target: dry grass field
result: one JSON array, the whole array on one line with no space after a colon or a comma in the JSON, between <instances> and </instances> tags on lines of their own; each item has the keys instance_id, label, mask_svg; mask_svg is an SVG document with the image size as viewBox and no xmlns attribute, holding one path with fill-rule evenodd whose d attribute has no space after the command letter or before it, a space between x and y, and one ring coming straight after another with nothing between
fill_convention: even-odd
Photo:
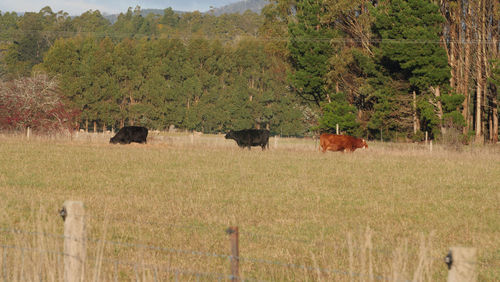
<instances>
[{"instance_id":1,"label":"dry grass field","mask_svg":"<svg viewBox=\"0 0 500 282\"><path fill-rule=\"evenodd\" d=\"M109 135L82 134L70 138L31 137L0 135L0 276L6 281L62 281L63 222L57 213L65 200L81 200L85 203L88 241L85 281L199 281L228 280L230 272L230 253L229 238L225 231L229 226L238 226L240 233L240 275L247 281L365 281L380 280L403 281L444 281L448 271L443 259L451 246L477 247L478 253L477 269L480 281L500 281L500 146L466 147L457 152L434 144L432 153L425 145L369 143L369 149L347 154L318 152L316 141L309 139L271 139L271 150L262 152L257 146L251 150L240 150L232 140L225 140L223 136L151 135L147 145L108 145Z\"/></svg>"}]
</instances>

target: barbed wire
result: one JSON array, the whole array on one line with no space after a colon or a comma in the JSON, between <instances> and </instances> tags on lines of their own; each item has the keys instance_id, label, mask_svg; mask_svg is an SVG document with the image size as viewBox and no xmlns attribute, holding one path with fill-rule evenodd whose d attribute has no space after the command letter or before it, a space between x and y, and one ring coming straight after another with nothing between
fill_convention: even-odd
<instances>
[{"instance_id":1,"label":"barbed wire","mask_svg":"<svg viewBox=\"0 0 500 282\"><path fill-rule=\"evenodd\" d=\"M204 223L196 225L192 224L165 223L157 221L143 220L132 220L121 217L117 217L115 218L98 215L90 215L86 214L85 216L90 217L104 219L109 220L113 222L120 222L132 224L141 226L145 224L155 226L164 226L172 228L187 229L202 229L209 228L216 229L220 228L225 230L229 224L226 224L215 222ZM249 235L250 237L261 238L279 239L294 242L306 244L327 245L333 245L333 242L328 243L328 242L317 240L300 238L274 234L265 234L242 230L240 228L239 233L241 235ZM386 249L380 248L375 248L374 251L382 253L392 253L392 251ZM218 227L213 226L217 225Z\"/></svg>"},{"instance_id":2,"label":"barbed wire","mask_svg":"<svg viewBox=\"0 0 500 282\"><path fill-rule=\"evenodd\" d=\"M346 246L340 246L333 242L327 242L319 240L299 238L274 234L265 234L242 230L240 228L239 233L241 237L247 235L251 237L258 238L276 239L285 240L290 242L294 242L302 244L325 246L332 246L338 248L346 249ZM226 224L211 222L206 224L200 225L177 224L173 223L163 223L155 221L133 221L122 218L107 218L112 221L129 223L138 225L142 225L147 224L155 226L167 226L171 228L194 229L200 230L206 228L227 228ZM387 255L392 255L392 250L387 249L383 248L373 248L372 251L382 254ZM354 249L359 249L361 247L353 246ZM214 225L218 225L220 227L214 227Z\"/></svg>"},{"instance_id":3,"label":"barbed wire","mask_svg":"<svg viewBox=\"0 0 500 282\"><path fill-rule=\"evenodd\" d=\"M91 237L88 237L84 240L94 243L104 243L108 244L147 249L175 253L179 253L197 255L211 257L217 257L226 259L233 257L230 255L220 254L195 250L182 249L161 247L156 245L152 245L139 243L132 243L110 240L99 239ZM26 230L17 228L0 227L0 232L28 235L31 236L41 236L59 239L70 239L78 241L80 238L71 237L61 234L39 231ZM327 242L315 240L300 239L281 235L267 234L261 234L253 232L239 230L239 235L248 235L254 237L262 238L281 239L289 241L294 241L306 244L329 245L334 242ZM227 225L217 223L211 223L205 226L182 224L173 224L154 222L143 222L123 220L119 219L119 223L123 221L139 225L143 225L143 223L187 229L201 229L212 226L215 224L220 225L221 229ZM382 248L373 248L370 250L391 255L394 251ZM432 257L432 260L437 260L442 261L445 257ZM477 263L484 265L496 266L498 265L481 262ZM360 248L362 247L351 246L355 248ZM84 216L89 216L88 214Z\"/></svg>"},{"instance_id":4,"label":"barbed wire","mask_svg":"<svg viewBox=\"0 0 500 282\"><path fill-rule=\"evenodd\" d=\"M180 249L172 248L168 248L145 244L138 244L116 241L112 241L87 237L87 241L94 243L104 243L129 247L140 248L173 253L197 255L201 256L225 258L229 258L232 256L193 250ZM72 239L76 241L81 240L78 238L74 238L58 234L43 232L29 231L18 229L0 228L0 232L10 232L19 234L34 235L39 235L61 239ZM305 240L298 240L284 236L276 235L266 235L249 232L243 232L239 231L240 235L244 234L248 234L255 237L263 237L283 239L290 241L295 241L300 243L333 246L333 243L329 244L321 241ZM383 249L373 249L371 250L388 256L392 254L392 251ZM193 226L187 226L179 226L185 228L194 228L198 229L203 227ZM361 247L351 246L356 249L360 249ZM348 248L344 246L343 249Z\"/></svg>"},{"instance_id":5,"label":"barbed wire","mask_svg":"<svg viewBox=\"0 0 500 282\"><path fill-rule=\"evenodd\" d=\"M158 269L166 272L173 273L177 276L180 274L186 275L197 276L213 277L219 279L219 281L225 278L229 279L236 278L232 275L228 274L217 273L211 272L201 272L192 270L177 268L166 266L159 264L153 264L149 263L126 261L117 259L103 258L88 258L91 260L95 260L100 261L111 264L118 265L123 265L136 267L140 267L155 270L153 269ZM265 280L246 278L242 278L240 274L240 277L235 277L246 281L265 281Z\"/></svg>"},{"instance_id":6,"label":"barbed wire","mask_svg":"<svg viewBox=\"0 0 500 282\"><path fill-rule=\"evenodd\" d=\"M98 243L102 243L125 246L130 247L142 248L152 250L160 251L164 251L172 253L178 253L195 255L200 256L213 257L227 259L237 259L241 261L245 261L255 263L269 264L284 267L290 268L294 268L331 274L335 273L340 274L346 274L351 273L343 270L320 268L303 265L286 263L281 261L261 259L249 257L243 257L241 256L235 257L231 255L225 255L221 254L190 250L170 248L161 247L152 245L130 243L97 239L88 238L87 240L91 242ZM33 234L36 232L23 232L29 234ZM362 276L362 274L355 274L358 276Z\"/></svg>"},{"instance_id":7,"label":"barbed wire","mask_svg":"<svg viewBox=\"0 0 500 282\"><path fill-rule=\"evenodd\" d=\"M81 261L81 258L77 256L72 255L67 253L58 251L43 249L26 247L14 245L8 245L0 244L0 248L5 249L14 249L24 251L33 251L39 253L45 253L59 255L70 257Z\"/></svg>"},{"instance_id":8,"label":"barbed wire","mask_svg":"<svg viewBox=\"0 0 500 282\"><path fill-rule=\"evenodd\" d=\"M357 272L353 272L344 270L327 268L322 268L290 263L279 261L237 256L237 257L227 255L224 257L253 263L258 263L274 265L282 267L299 269L329 274L337 274L346 275L354 277L368 277L371 275ZM161 266L157 264L148 264L105 258L97 258L87 257L85 259L102 261L112 263L116 263L122 265L135 266L139 266L152 269L158 268L164 271L171 272L176 272L190 275L215 276L221 278L234 278L234 276L217 273L195 272L197 271L178 269L169 267ZM68 254L63 252L24 247L12 245L0 245L2 249L7 248L28 251L33 251L61 255L71 257L82 261L79 257ZM379 275L374 275L373 277L377 280L387 280L390 278ZM242 279L249 281L262 281L264 280L250 279Z\"/></svg>"},{"instance_id":9,"label":"barbed wire","mask_svg":"<svg viewBox=\"0 0 500 282\"><path fill-rule=\"evenodd\" d=\"M110 240L99 239L91 237L88 237L84 240L93 243L102 243L127 247L132 248L138 248L172 253L219 258L225 259L232 258L232 255L221 254L196 250L192 250L172 248L162 247L155 245L136 243L132 243ZM244 232L239 229L239 234L242 235L247 234L254 237L275 238L282 240L294 241L306 244L313 244L327 246L332 246L336 248L347 249L351 248L356 249L362 249L362 247L356 246L351 246L349 247L336 245L332 242L328 242L313 240L298 240L279 235L259 234L251 232ZM79 241L82 239L66 236L61 234L33 231L18 229L0 227L0 232L8 232L18 234L22 234L34 236L38 235L60 239L70 239L75 241ZM393 255L393 251L382 248L372 248L370 251L378 253L387 256ZM166 224L166 225L174 227L200 229L204 227L200 226ZM437 261L443 261L445 257L433 257L430 259ZM257 259L242 257L243 260L249 260L255 262L260 259ZM278 264L286 264L286 263L275 261ZM156 222L153 224L162 224ZM133 223L140 224L137 222L131 222ZM224 226L221 223L220 226ZM268 262L270 261L263 260L264 261Z\"/></svg>"},{"instance_id":10,"label":"barbed wire","mask_svg":"<svg viewBox=\"0 0 500 282\"><path fill-rule=\"evenodd\" d=\"M368 276L368 274L365 274L337 269L321 268L298 264L288 263L276 260L272 260L248 257L217 254L218 253L211 253L199 251L187 250L170 248L166 248L157 246L141 244L137 244L114 241L103 240L99 239L93 239L89 238L88 240L92 242L99 243L103 243L119 245L130 247L134 247L143 248L151 250L164 251L175 253L180 253L201 256L214 257L226 259L236 259L243 262L247 262L265 264L278 266L282 267L299 269L324 273L331 274L338 274L349 275L355 277L361 277ZM374 277L378 280L383 280L387 278L379 275ZM26 248L26 250L30 250L30 248ZM60 253L54 251L52 253Z\"/></svg>"},{"instance_id":11,"label":"barbed wire","mask_svg":"<svg viewBox=\"0 0 500 282\"><path fill-rule=\"evenodd\" d=\"M348 275L354 277L367 277L369 274L348 271L340 269L315 267L301 264L290 263L277 260L266 259L241 256L234 257L236 256L203 251L171 248L169 248L152 245L132 243L90 238L86 238L87 241L95 243L102 243L129 247L140 248L157 251L162 251L171 253L210 257L220 258L229 260L236 259L242 262L255 263L298 269L318 272L322 273ZM59 239L68 237L58 234L10 228L1 227L0 231L5 232L9 232L17 234L38 235L50 237L54 237ZM8 245L2 244L0 246L5 254L5 249L16 249L24 251L29 251L42 252L66 256L76 257L66 253L57 251L33 248L13 245ZM486 267L499 267L500 265L483 262L469 262ZM429 258L434 261L445 262L445 257L434 257ZM378 280L384 280L389 278L381 275L375 275L374 278Z\"/></svg>"},{"instance_id":12,"label":"barbed wire","mask_svg":"<svg viewBox=\"0 0 500 282\"><path fill-rule=\"evenodd\" d=\"M162 251L172 253L187 254L200 256L211 257L226 259L230 258L232 256L228 255L220 254L201 251L195 250L191 250L171 248L163 247L152 245L143 244L131 243L116 241L112 241L100 239L96 239L88 238L87 240L94 243L104 243L114 245L118 245L127 247L131 247L151 250L158 251Z\"/></svg>"},{"instance_id":13,"label":"barbed wire","mask_svg":"<svg viewBox=\"0 0 500 282\"><path fill-rule=\"evenodd\" d=\"M134 266L134 271L138 271L135 269L138 267L153 269L158 269L162 271L173 273L177 276L180 274L186 275L197 276L214 277L219 279L219 281L225 278L231 279L234 276L225 274L218 273L204 272L198 272L196 271L169 267L156 264L148 264L105 258L95 258L87 256L84 260L91 260L123 265ZM5 245L1 244L0 248L2 248L2 254L3 260L2 266L4 274L7 267L6 262L6 255L5 249L12 249L24 251L33 251L41 253L46 253L60 255L70 257L82 261L80 257L75 256L62 252L43 249L31 248L13 245ZM264 280L250 279L242 279L245 281L262 281Z\"/></svg>"},{"instance_id":14,"label":"barbed wire","mask_svg":"<svg viewBox=\"0 0 500 282\"><path fill-rule=\"evenodd\" d=\"M22 234L34 236L35 235L40 235L46 237L51 237L61 239L69 238L70 240L70 237L64 236L66 235L51 233L35 231L30 231L19 229L10 228L0 227L0 232L6 232L18 234Z\"/></svg>"}]
</instances>

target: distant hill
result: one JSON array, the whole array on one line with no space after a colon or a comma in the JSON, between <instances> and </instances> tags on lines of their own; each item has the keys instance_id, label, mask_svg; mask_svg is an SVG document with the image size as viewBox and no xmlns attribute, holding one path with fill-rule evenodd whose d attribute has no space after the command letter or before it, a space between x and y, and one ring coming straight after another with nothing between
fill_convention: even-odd
<instances>
[{"instance_id":1,"label":"distant hill","mask_svg":"<svg viewBox=\"0 0 500 282\"><path fill-rule=\"evenodd\" d=\"M213 9L207 12L208 13L213 14L217 16L224 14L240 13L241 14L248 10L249 10L256 13L260 13L263 7L269 4L269 0L243 0L238 2L226 5L222 7Z\"/></svg>"},{"instance_id":2,"label":"distant hill","mask_svg":"<svg viewBox=\"0 0 500 282\"><path fill-rule=\"evenodd\" d=\"M219 8L215 8L203 13L208 13L217 16L224 14L230 14L237 13L242 14L248 10L259 14L264 6L269 5L269 0L243 0L238 2L226 5ZM164 13L164 9L141 9L141 14L144 18L149 14L156 14L162 16ZM116 22L119 14L104 14L102 15L112 23ZM180 14L186 13L187 12L181 11L173 11Z\"/></svg>"}]
</instances>

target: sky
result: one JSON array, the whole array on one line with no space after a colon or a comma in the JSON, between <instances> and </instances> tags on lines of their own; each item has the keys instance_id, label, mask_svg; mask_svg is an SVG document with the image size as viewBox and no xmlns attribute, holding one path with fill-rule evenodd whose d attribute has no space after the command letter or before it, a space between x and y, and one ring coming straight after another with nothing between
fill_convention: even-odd
<instances>
[{"instance_id":1,"label":"sky","mask_svg":"<svg viewBox=\"0 0 500 282\"><path fill-rule=\"evenodd\" d=\"M91 10L98 10L102 13L112 14L116 14L127 11L128 7L134 8L139 5L143 9L153 8L158 9L163 9L171 7L175 10L182 11L193 11L197 10L201 12L209 11L210 6L218 8L228 4L241 1L239 0L68 0L0 0L0 10L2 13L9 12L38 12L44 7L49 5L54 13L62 10L70 15L80 15L86 11Z\"/></svg>"}]
</instances>

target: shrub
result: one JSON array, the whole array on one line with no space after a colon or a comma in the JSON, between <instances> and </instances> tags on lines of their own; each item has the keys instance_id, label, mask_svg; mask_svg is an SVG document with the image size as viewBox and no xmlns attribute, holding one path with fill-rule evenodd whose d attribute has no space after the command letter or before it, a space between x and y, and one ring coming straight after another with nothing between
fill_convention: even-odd
<instances>
[{"instance_id":1,"label":"shrub","mask_svg":"<svg viewBox=\"0 0 500 282\"><path fill-rule=\"evenodd\" d=\"M53 78L51 79L46 75L42 73L36 73L31 77L25 77L9 82L4 82L0 83L0 128L11 130L23 130L29 127L34 131L47 132L59 131L72 128L75 123L75 119L79 112L71 108L65 103L59 90L57 80Z\"/></svg>"}]
</instances>

